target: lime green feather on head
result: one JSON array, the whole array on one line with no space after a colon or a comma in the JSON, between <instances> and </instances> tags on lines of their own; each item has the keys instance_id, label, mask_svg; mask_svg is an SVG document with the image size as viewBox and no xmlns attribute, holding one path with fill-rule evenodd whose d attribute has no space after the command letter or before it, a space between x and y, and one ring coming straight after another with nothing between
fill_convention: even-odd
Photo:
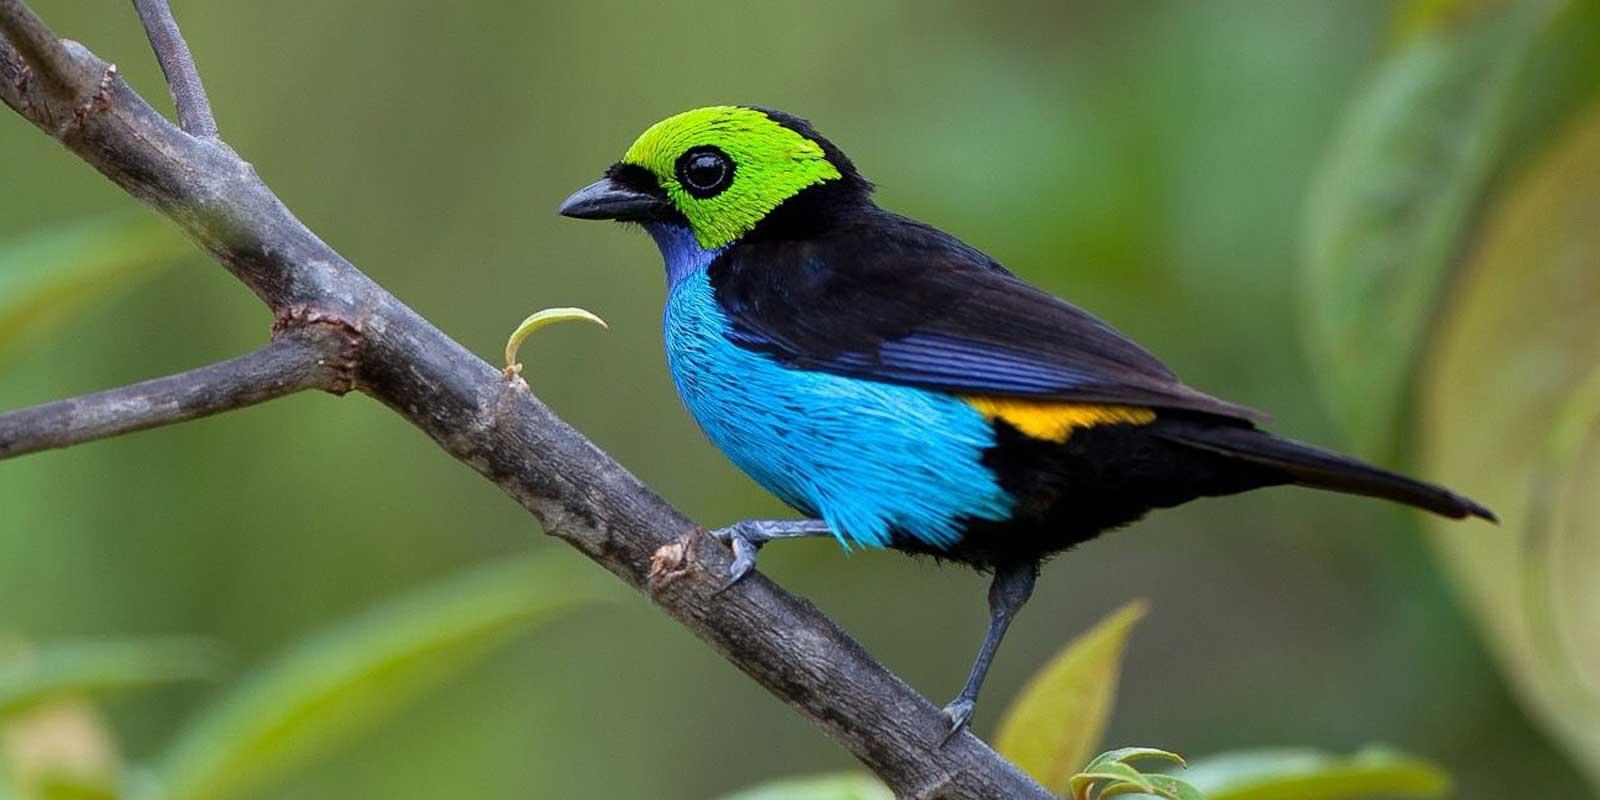
<instances>
[{"instance_id":1,"label":"lime green feather on head","mask_svg":"<svg viewBox=\"0 0 1600 800\"><path fill-rule=\"evenodd\" d=\"M657 123L644 132L623 157L623 163L644 167L655 175L672 203L687 219L699 244L709 250L729 245L753 229L768 214L785 201L809 186L843 177L837 167L828 160L821 145L770 118L760 110L734 106L715 106L686 111ZM714 145L734 162L733 182L723 192L707 198L696 198L681 185L674 172L678 158L693 148Z\"/></svg>"}]
</instances>

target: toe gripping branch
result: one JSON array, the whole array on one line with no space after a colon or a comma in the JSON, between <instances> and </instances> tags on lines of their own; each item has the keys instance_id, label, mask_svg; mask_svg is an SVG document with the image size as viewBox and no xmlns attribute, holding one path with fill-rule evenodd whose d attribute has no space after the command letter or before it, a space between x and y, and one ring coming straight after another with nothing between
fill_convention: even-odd
<instances>
[{"instance_id":1,"label":"toe gripping branch","mask_svg":"<svg viewBox=\"0 0 1600 800\"><path fill-rule=\"evenodd\" d=\"M731 588L755 569L758 551L768 542L780 539L815 537L831 537L833 533L830 527L822 520L745 520L729 526L709 531L709 535L728 545L733 550L734 558L729 570L729 580L715 593L719 594Z\"/></svg>"}]
</instances>

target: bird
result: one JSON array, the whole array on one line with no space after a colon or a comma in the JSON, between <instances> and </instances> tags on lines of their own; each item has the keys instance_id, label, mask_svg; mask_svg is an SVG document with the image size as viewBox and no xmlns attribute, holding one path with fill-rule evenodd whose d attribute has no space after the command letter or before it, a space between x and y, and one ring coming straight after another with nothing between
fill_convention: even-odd
<instances>
[{"instance_id":1,"label":"bird","mask_svg":"<svg viewBox=\"0 0 1600 800\"><path fill-rule=\"evenodd\" d=\"M995 653L1048 558L1164 507L1271 486L1294 485L1391 500L1452 518L1496 519L1487 508L1450 490L1266 431L1267 415L1189 387L1152 353L1086 311L1032 285L981 251L932 226L883 209L873 199L874 185L806 119L762 106L720 105L689 110L651 125L598 180L574 192L557 209L564 217L634 223L654 239L663 257L667 289L662 325L667 364L681 400L712 444L755 481L800 513L801 519L743 521L709 532L733 550L727 589L751 572L761 547L780 538L832 537L846 549L887 548L967 565L991 574L988 629L960 693L942 709L949 723L945 741L967 726Z\"/></svg>"}]
</instances>

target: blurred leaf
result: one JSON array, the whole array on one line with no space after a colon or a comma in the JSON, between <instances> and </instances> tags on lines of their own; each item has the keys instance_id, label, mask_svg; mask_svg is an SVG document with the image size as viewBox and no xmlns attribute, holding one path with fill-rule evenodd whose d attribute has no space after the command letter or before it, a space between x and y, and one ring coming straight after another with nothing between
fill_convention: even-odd
<instances>
[{"instance_id":1,"label":"blurred leaf","mask_svg":"<svg viewBox=\"0 0 1600 800\"><path fill-rule=\"evenodd\" d=\"M1595 625L1600 599L1600 505L1600 312L1600 106L1596 106L1519 184L1492 213L1473 262L1457 288L1452 311L1440 327L1419 401L1424 429L1422 452L1427 473L1488 503L1505 519L1505 531L1460 530L1435 523L1435 544L1486 629L1493 648L1525 702L1600 788L1600 626Z\"/></svg>"},{"instance_id":2,"label":"blurred leaf","mask_svg":"<svg viewBox=\"0 0 1600 800\"><path fill-rule=\"evenodd\" d=\"M871 776L849 773L788 779L771 782L726 796L722 800L893 800L894 796L890 789Z\"/></svg>"},{"instance_id":3,"label":"blurred leaf","mask_svg":"<svg viewBox=\"0 0 1600 800\"><path fill-rule=\"evenodd\" d=\"M1371 457L1392 460L1418 355L1451 268L1462 251L1464 237L1502 151L1518 77L1542 24L1558 6L1552 2L1497 2L1475 12L1450 15L1451 24L1426 25L1382 64L1371 83L1355 102L1312 190L1306 278L1308 344L1318 361L1324 396L1356 448Z\"/></svg>"},{"instance_id":4,"label":"blurred leaf","mask_svg":"<svg viewBox=\"0 0 1600 800\"><path fill-rule=\"evenodd\" d=\"M1515 109L1509 114L1508 131L1497 181L1501 188L1559 142L1562 134L1600 97L1600 35L1600 0L1563 0L1540 31L1521 72L1522 78L1515 93Z\"/></svg>"},{"instance_id":5,"label":"blurred leaf","mask_svg":"<svg viewBox=\"0 0 1600 800\"><path fill-rule=\"evenodd\" d=\"M109 800L118 796L118 787L121 782L122 761L111 732L96 709L82 698L57 699L31 708L27 712L9 717L0 726L0 760L5 776L19 794L32 800Z\"/></svg>"},{"instance_id":6,"label":"blurred leaf","mask_svg":"<svg viewBox=\"0 0 1600 800\"><path fill-rule=\"evenodd\" d=\"M215 644L188 638L118 641L110 640L50 643L36 648L23 648L0 660L0 720L13 716L45 703L76 695L137 688L169 682L216 677L223 661Z\"/></svg>"},{"instance_id":7,"label":"blurred leaf","mask_svg":"<svg viewBox=\"0 0 1600 800\"><path fill-rule=\"evenodd\" d=\"M1132 796L1164 798L1168 800L1207 800L1204 796L1189 783L1161 774L1144 774L1132 766L1130 762L1142 760L1159 760L1183 766L1185 762L1180 755L1162 750L1143 747L1125 747L1103 753L1093 759L1079 772L1068 777L1066 795L1076 800L1098 800L1115 796Z\"/></svg>"},{"instance_id":8,"label":"blurred leaf","mask_svg":"<svg viewBox=\"0 0 1600 800\"><path fill-rule=\"evenodd\" d=\"M1468 23L1475 15L1507 5L1510 0L1411 0L1399 4L1391 25L1392 36L1397 46L1402 46L1414 39L1427 35L1436 34Z\"/></svg>"},{"instance_id":9,"label":"blurred leaf","mask_svg":"<svg viewBox=\"0 0 1600 800\"><path fill-rule=\"evenodd\" d=\"M169 222L142 209L131 213L117 213L63 224L0 242L0 358L27 335L46 329L75 314L85 313L134 281L147 277L194 248Z\"/></svg>"},{"instance_id":10,"label":"blurred leaf","mask_svg":"<svg viewBox=\"0 0 1600 800\"><path fill-rule=\"evenodd\" d=\"M575 575L566 562L544 557L520 558L476 569L386 604L303 640L286 654L254 674L186 728L168 750L157 769L165 799L186 800L229 797L348 742L524 630L606 596L587 570Z\"/></svg>"},{"instance_id":11,"label":"blurred leaf","mask_svg":"<svg viewBox=\"0 0 1600 800\"><path fill-rule=\"evenodd\" d=\"M1185 779L1204 793L1209 800L1360 800L1364 798L1427 798L1443 796L1451 787L1450 777L1433 763L1380 748L1368 748L1348 758L1305 749L1271 749L1224 754L1197 761L1185 772Z\"/></svg>"},{"instance_id":12,"label":"blurred leaf","mask_svg":"<svg viewBox=\"0 0 1600 800\"><path fill-rule=\"evenodd\" d=\"M1093 628L1072 640L1032 677L1002 717L995 739L996 749L1057 794L1066 794L1073 770L1094 752L1100 741L1113 708L1123 652L1132 627L1148 613L1148 603L1142 599L1129 602L1106 617Z\"/></svg>"},{"instance_id":13,"label":"blurred leaf","mask_svg":"<svg viewBox=\"0 0 1600 800\"><path fill-rule=\"evenodd\" d=\"M64 774L45 776L28 795L33 800L115 800L122 795L116 781L112 780L105 781Z\"/></svg>"}]
</instances>

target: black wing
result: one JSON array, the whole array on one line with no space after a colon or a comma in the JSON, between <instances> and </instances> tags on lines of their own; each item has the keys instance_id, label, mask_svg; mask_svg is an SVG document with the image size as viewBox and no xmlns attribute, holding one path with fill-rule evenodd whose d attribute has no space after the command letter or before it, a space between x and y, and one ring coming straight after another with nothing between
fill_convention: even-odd
<instances>
[{"instance_id":1,"label":"black wing","mask_svg":"<svg viewBox=\"0 0 1600 800\"><path fill-rule=\"evenodd\" d=\"M1249 422L1266 421L1266 415L1192 390L1153 355L1085 311L1021 281L989 257L934 228L875 208L853 221L805 239L776 239L736 244L709 267L717 302L730 318L735 344L765 353L790 366L955 393L1032 397L1180 409Z\"/></svg>"}]
</instances>

